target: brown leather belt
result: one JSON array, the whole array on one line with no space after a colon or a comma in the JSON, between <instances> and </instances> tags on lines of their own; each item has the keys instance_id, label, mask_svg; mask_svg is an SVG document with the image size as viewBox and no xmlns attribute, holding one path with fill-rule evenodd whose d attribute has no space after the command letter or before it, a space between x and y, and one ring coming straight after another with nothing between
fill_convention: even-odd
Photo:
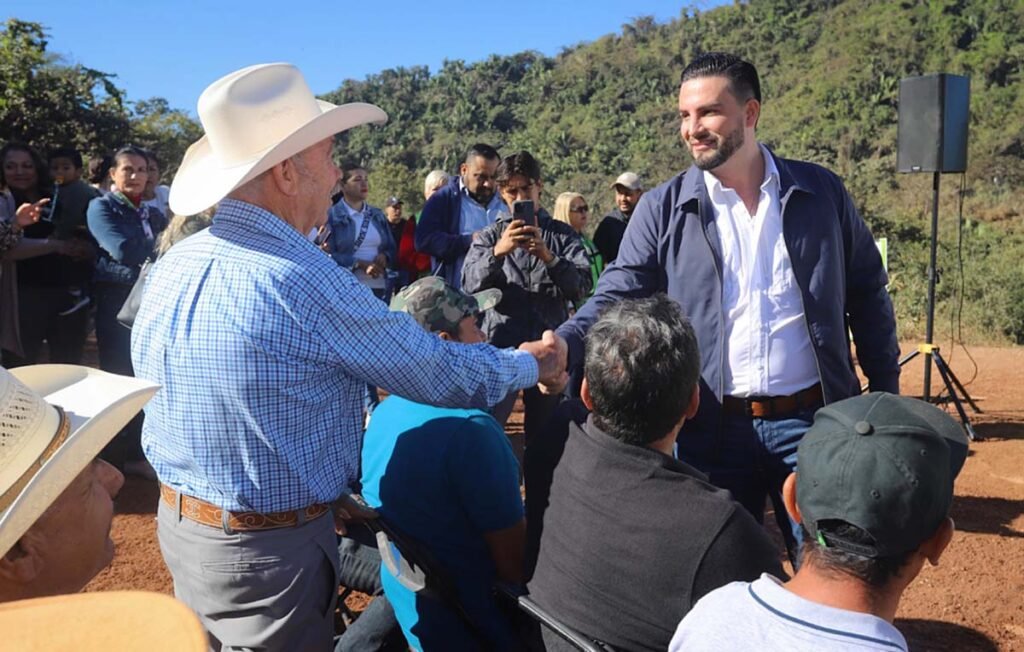
<instances>
[{"instance_id":1,"label":"brown leather belt","mask_svg":"<svg viewBox=\"0 0 1024 652\"><path fill-rule=\"evenodd\" d=\"M819 383L789 396L760 397L750 397L744 398L724 395L722 404L727 413L755 418L781 418L792 415L801 410L819 407L823 405L823 396L821 384Z\"/></svg>"},{"instance_id":2,"label":"brown leather belt","mask_svg":"<svg viewBox=\"0 0 1024 652\"><path fill-rule=\"evenodd\" d=\"M256 512L228 512L225 520L225 510L203 500L181 494L180 515L195 522L215 528L225 528L231 531L247 531L264 530L294 527L316 519L330 511L330 507L325 504L313 504L303 509L281 512L260 513ZM176 509L176 501L179 494L173 489L161 483L160 488L161 499L171 507Z\"/></svg>"}]
</instances>

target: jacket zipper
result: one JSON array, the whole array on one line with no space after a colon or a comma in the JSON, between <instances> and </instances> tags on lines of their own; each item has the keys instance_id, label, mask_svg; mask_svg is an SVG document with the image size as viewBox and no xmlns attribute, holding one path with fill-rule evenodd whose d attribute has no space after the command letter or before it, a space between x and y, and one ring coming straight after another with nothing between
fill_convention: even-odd
<instances>
[{"instance_id":1,"label":"jacket zipper","mask_svg":"<svg viewBox=\"0 0 1024 652\"><path fill-rule=\"evenodd\" d=\"M823 401L826 405L830 402L828 394L821 369L816 341L811 331L803 295L804 291L795 272L795 267L793 267L793 276L798 288L798 292L800 299L803 319L812 348L812 353L822 390ZM785 209L788 201L795 187L791 186L786 193L780 200L780 216L783 226L783 241L792 264L793 259L786 236L785 221Z\"/></svg>"},{"instance_id":2,"label":"jacket zipper","mask_svg":"<svg viewBox=\"0 0 1024 652\"><path fill-rule=\"evenodd\" d=\"M720 350L719 359L719 389L718 396L720 400L723 400L724 394L725 341L724 316L724 312L722 308L724 304L724 280L719 258L711 241L707 231L707 225L703 224L702 230L710 251L711 251L716 273L719 281L719 297L720 303L719 318ZM698 215L703 223L703 205L702 201L698 197Z\"/></svg>"}]
</instances>

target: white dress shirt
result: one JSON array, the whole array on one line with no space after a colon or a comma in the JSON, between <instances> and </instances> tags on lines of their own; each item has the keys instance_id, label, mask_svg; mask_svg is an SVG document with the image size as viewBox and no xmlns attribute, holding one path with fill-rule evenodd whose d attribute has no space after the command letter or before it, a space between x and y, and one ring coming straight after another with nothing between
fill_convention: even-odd
<instances>
[{"instance_id":1,"label":"white dress shirt","mask_svg":"<svg viewBox=\"0 0 1024 652\"><path fill-rule=\"evenodd\" d=\"M741 397L791 395L820 381L805 320L801 294L796 282L783 233L778 170L769 152L761 145L765 169L755 214L751 215L736 191L726 187L709 171L703 172L722 246L723 272L723 310L725 317L726 366L723 372L724 394Z\"/></svg>"}]
</instances>

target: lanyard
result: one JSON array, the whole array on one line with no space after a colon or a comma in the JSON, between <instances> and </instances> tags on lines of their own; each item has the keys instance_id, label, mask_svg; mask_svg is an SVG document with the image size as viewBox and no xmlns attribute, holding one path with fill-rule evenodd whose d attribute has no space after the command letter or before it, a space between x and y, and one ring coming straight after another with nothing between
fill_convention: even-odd
<instances>
[{"instance_id":1,"label":"lanyard","mask_svg":"<svg viewBox=\"0 0 1024 652\"><path fill-rule=\"evenodd\" d=\"M353 254L359 249L365 239L371 219L369 214L365 213L358 213L363 216L363 221L361 225L360 230L354 242L353 249Z\"/></svg>"}]
</instances>

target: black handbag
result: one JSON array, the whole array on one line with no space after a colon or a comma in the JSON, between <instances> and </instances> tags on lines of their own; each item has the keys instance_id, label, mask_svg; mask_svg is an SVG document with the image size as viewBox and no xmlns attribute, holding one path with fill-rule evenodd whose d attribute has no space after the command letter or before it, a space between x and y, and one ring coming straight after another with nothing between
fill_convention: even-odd
<instances>
[{"instance_id":1,"label":"black handbag","mask_svg":"<svg viewBox=\"0 0 1024 652\"><path fill-rule=\"evenodd\" d=\"M133 325L140 307L144 291L145 283L148 273L151 268L153 263L148 260L141 266L138 277L125 301L117 315L116 318L119 323L127 328L131 329Z\"/></svg>"}]
</instances>

